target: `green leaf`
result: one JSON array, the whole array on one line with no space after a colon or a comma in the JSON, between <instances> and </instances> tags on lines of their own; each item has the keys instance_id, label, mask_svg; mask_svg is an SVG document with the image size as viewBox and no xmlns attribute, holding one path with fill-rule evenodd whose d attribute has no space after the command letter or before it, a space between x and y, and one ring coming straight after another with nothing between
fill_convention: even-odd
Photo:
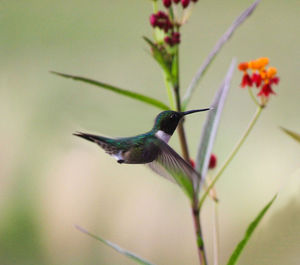
<instances>
[{"instance_id":1,"label":"green leaf","mask_svg":"<svg viewBox=\"0 0 300 265\"><path fill-rule=\"evenodd\" d=\"M149 44L152 49L153 56L155 60L156 60L163 70L169 79L171 82L172 80L171 67L169 63L166 60L164 55L161 50L159 50L157 46L148 38L147 37L143 37L144 40Z\"/></svg>"},{"instance_id":2,"label":"green leaf","mask_svg":"<svg viewBox=\"0 0 300 265\"><path fill-rule=\"evenodd\" d=\"M140 264L145 265L154 265L131 252L128 251L109 241L104 239L89 232L83 228L79 226L75 225L76 228L83 233L99 241L112 248L118 252L126 256Z\"/></svg>"},{"instance_id":3,"label":"green leaf","mask_svg":"<svg viewBox=\"0 0 300 265\"><path fill-rule=\"evenodd\" d=\"M160 101L154 98L138 93L123 89L114 86L98 81L83 77L79 76L72 75L51 71L51 73L67 78L70 78L74 80L79 81L93 85L106 89L125 96L138 100L163 110L168 110L169 108L167 105Z\"/></svg>"},{"instance_id":4,"label":"green leaf","mask_svg":"<svg viewBox=\"0 0 300 265\"><path fill-rule=\"evenodd\" d=\"M225 78L220 87L216 93L212 105L212 109L208 113L204 127L202 133L200 143L198 149L196 160L196 171L200 173L201 179L199 182L200 186L206 176L214 142L216 137L217 132L220 121L220 119L227 96L229 90L230 84L236 64L236 60L233 59L228 70Z\"/></svg>"},{"instance_id":5,"label":"green leaf","mask_svg":"<svg viewBox=\"0 0 300 265\"><path fill-rule=\"evenodd\" d=\"M263 208L252 222L251 222L246 231L243 239L239 242L231 256L227 264L228 265L234 265L237 261L245 246L249 240L254 231L262 219L273 203L277 196L277 194L276 194L267 205Z\"/></svg>"},{"instance_id":6,"label":"green leaf","mask_svg":"<svg viewBox=\"0 0 300 265\"><path fill-rule=\"evenodd\" d=\"M300 134L297 133L283 127L280 127L283 131L295 140L299 142L300 142Z\"/></svg>"},{"instance_id":7,"label":"green leaf","mask_svg":"<svg viewBox=\"0 0 300 265\"><path fill-rule=\"evenodd\" d=\"M253 4L240 14L228 29L217 42L214 47L198 70L191 82L183 98L183 109L186 109L186 107L197 85L204 74L210 65L225 43L228 41L235 31L252 13L261 0L256 0Z\"/></svg>"}]
</instances>

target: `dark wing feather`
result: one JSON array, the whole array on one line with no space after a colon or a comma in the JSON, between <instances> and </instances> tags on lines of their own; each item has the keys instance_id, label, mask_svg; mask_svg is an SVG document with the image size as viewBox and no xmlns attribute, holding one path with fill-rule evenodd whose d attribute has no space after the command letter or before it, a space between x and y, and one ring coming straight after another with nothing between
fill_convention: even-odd
<instances>
[{"instance_id":1,"label":"dark wing feather","mask_svg":"<svg viewBox=\"0 0 300 265\"><path fill-rule=\"evenodd\" d=\"M188 163L177 153L167 144L161 140L160 147L161 145L161 151L155 160L147 165L154 171L158 174L174 182L174 181L184 188L185 191L191 196L193 195L193 191L196 183L199 176L196 171L192 168L190 164Z\"/></svg>"}]
</instances>

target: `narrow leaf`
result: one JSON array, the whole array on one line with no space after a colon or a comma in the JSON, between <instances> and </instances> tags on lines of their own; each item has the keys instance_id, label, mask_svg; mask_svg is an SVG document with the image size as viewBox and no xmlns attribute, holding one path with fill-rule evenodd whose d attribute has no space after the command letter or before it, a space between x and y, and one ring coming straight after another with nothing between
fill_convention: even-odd
<instances>
[{"instance_id":1,"label":"narrow leaf","mask_svg":"<svg viewBox=\"0 0 300 265\"><path fill-rule=\"evenodd\" d=\"M219 124L225 101L226 100L234 70L236 66L236 59L233 59L223 82L219 89L216 93L212 104L212 108L209 112L206 119L205 125L204 125L198 150L196 160L196 171L200 173L201 180L199 180L199 186L203 181L207 173L208 167L213 146L216 136Z\"/></svg>"},{"instance_id":2,"label":"narrow leaf","mask_svg":"<svg viewBox=\"0 0 300 265\"><path fill-rule=\"evenodd\" d=\"M150 46L152 50L154 59L156 60L163 70L167 76L170 80L170 81L172 80L171 67L166 61L164 56L161 50L159 50L157 46L148 38L147 37L143 37L143 38Z\"/></svg>"},{"instance_id":3,"label":"narrow leaf","mask_svg":"<svg viewBox=\"0 0 300 265\"><path fill-rule=\"evenodd\" d=\"M72 75L51 71L51 73L67 78L70 78L74 80L79 81L93 85L100 87L131 98L138 100L163 110L168 110L169 108L167 105L160 101L154 98L138 93L123 89L98 81L83 77L79 76Z\"/></svg>"},{"instance_id":4,"label":"narrow leaf","mask_svg":"<svg viewBox=\"0 0 300 265\"><path fill-rule=\"evenodd\" d=\"M89 232L83 228L79 226L75 225L76 229L77 229L83 233L99 241L112 248L118 252L126 256L140 264L145 265L151 265L153 264L149 262L134 254L133 253L126 250L111 242L93 234Z\"/></svg>"},{"instance_id":5,"label":"narrow leaf","mask_svg":"<svg viewBox=\"0 0 300 265\"><path fill-rule=\"evenodd\" d=\"M183 108L185 109L191 97L194 90L201 78L204 74L212 62L215 57L221 49L226 42L228 41L235 31L252 13L261 0L256 0L252 5L240 14L228 29L218 41L215 45L213 49L203 63L192 80L187 90L183 99Z\"/></svg>"},{"instance_id":6,"label":"narrow leaf","mask_svg":"<svg viewBox=\"0 0 300 265\"><path fill-rule=\"evenodd\" d=\"M227 264L228 265L234 265L237 261L245 246L249 240L254 231L262 219L273 203L277 196L277 194L276 194L267 205L263 208L252 222L251 222L246 231L243 239L239 242L231 256Z\"/></svg>"},{"instance_id":7,"label":"narrow leaf","mask_svg":"<svg viewBox=\"0 0 300 265\"><path fill-rule=\"evenodd\" d=\"M297 141L300 142L300 134L297 133L283 127L280 127L284 132Z\"/></svg>"}]
</instances>

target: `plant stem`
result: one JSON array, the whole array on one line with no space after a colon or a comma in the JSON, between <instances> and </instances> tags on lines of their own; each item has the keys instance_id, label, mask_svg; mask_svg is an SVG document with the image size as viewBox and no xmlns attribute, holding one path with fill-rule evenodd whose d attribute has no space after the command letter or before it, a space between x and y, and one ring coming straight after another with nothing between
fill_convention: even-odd
<instances>
[{"instance_id":1,"label":"plant stem","mask_svg":"<svg viewBox=\"0 0 300 265\"><path fill-rule=\"evenodd\" d=\"M202 234L200 219L200 210L198 207L198 194L195 194L195 196L192 205L192 213L194 224L196 236L197 244L197 249L200 265L205 265L207 264L206 257L205 253L204 242Z\"/></svg>"},{"instance_id":2,"label":"plant stem","mask_svg":"<svg viewBox=\"0 0 300 265\"><path fill-rule=\"evenodd\" d=\"M179 87L179 81L180 83L179 76L179 48L178 45L176 51L174 61L176 64L174 68L175 74L175 81L173 85L174 93L175 91L176 107L177 111L181 111L181 103ZM178 125L178 132L181 148L183 157L189 164L189 155L187 142L183 125L184 119L183 117L182 119Z\"/></svg>"},{"instance_id":3,"label":"plant stem","mask_svg":"<svg viewBox=\"0 0 300 265\"><path fill-rule=\"evenodd\" d=\"M220 244L219 227L219 221L218 206L218 202L216 201L214 201L213 216L213 251L214 261L214 265L219 265L219 254Z\"/></svg>"},{"instance_id":4,"label":"plant stem","mask_svg":"<svg viewBox=\"0 0 300 265\"><path fill-rule=\"evenodd\" d=\"M239 150L242 145L245 141L256 123L264 107L260 105L257 109L253 117L244 133L240 139L237 143L233 150L223 165L217 173L215 177L213 179L211 183L207 188L205 192L201 198L199 204L199 208L200 210L209 192L215 184L232 160Z\"/></svg>"},{"instance_id":5,"label":"plant stem","mask_svg":"<svg viewBox=\"0 0 300 265\"><path fill-rule=\"evenodd\" d=\"M197 249L200 265L207 265L203 240L200 220L200 211L198 207L199 199L199 194L196 190L194 193L194 197L192 201L191 210L192 208L192 214L196 237ZM173 83L173 87L175 95L176 103L176 107L177 111L181 111L181 104L179 86L179 49L178 46L174 57L174 61L175 65L173 69L174 79ZM187 143L184 129L183 124L184 120L182 119L178 125L178 130L179 138L181 146L183 158L189 163L189 158L188 147Z\"/></svg>"},{"instance_id":6,"label":"plant stem","mask_svg":"<svg viewBox=\"0 0 300 265\"><path fill-rule=\"evenodd\" d=\"M172 89L170 85L170 81L169 81L167 76L165 73L164 76L165 86L167 90L167 95L168 97L171 110L175 110L174 97Z\"/></svg>"}]
</instances>

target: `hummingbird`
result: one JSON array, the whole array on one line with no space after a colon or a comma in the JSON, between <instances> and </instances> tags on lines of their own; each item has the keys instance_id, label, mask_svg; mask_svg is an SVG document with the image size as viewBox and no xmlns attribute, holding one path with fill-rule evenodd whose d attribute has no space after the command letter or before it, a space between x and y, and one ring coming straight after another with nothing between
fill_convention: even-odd
<instances>
[{"instance_id":1,"label":"hummingbird","mask_svg":"<svg viewBox=\"0 0 300 265\"><path fill-rule=\"evenodd\" d=\"M196 171L192 168L190 164L183 159L179 154L168 145L168 142L176 129L181 119L185 116L190 114L209 110L209 108L205 108L182 112L169 110L159 113L156 118L152 129L148 132L131 137L115 138L110 138L102 136L80 132L73 133L74 135L95 143L105 150L104 151L116 159L118 163L133 164L146 164L154 171L160 175L174 182L174 174L187 176L193 184L197 175Z\"/></svg>"}]
</instances>

